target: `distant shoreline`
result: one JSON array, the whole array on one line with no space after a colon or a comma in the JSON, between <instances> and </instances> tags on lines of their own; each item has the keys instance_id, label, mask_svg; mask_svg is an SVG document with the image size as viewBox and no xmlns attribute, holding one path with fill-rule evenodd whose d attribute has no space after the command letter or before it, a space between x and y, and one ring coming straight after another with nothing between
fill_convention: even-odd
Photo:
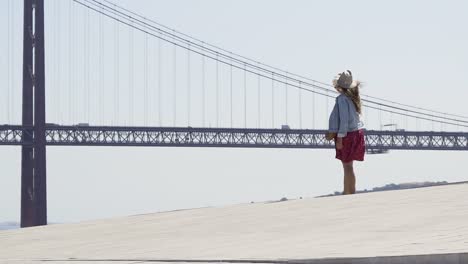
<instances>
[{"instance_id":1,"label":"distant shoreline","mask_svg":"<svg viewBox=\"0 0 468 264\"><path fill-rule=\"evenodd\" d=\"M409 189L422 188L438 186L452 185L463 184L467 184L468 182L468 181L453 182L441 181L439 182L415 182L395 184L393 183L387 184L381 187L375 187L369 190L367 189L362 190L358 190L357 189L356 194L361 193L367 193L384 191L401 190ZM315 197L317 198L328 197L342 195L342 193L337 191L336 190L333 194L329 194L318 196Z\"/></svg>"}]
</instances>

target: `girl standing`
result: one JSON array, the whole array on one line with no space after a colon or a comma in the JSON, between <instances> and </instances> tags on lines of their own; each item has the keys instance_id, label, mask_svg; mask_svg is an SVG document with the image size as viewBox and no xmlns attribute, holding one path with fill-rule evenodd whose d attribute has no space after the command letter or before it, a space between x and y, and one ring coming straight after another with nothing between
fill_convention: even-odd
<instances>
[{"instance_id":1,"label":"girl standing","mask_svg":"<svg viewBox=\"0 0 468 264\"><path fill-rule=\"evenodd\" d=\"M343 194L355 194L356 179L353 167L353 161L364 161L365 146L363 124L361 120L362 106L359 92L360 82L353 79L351 71L348 70L338 74L336 78L332 81L335 88L339 93L329 119L329 131L325 137L329 140L335 139L336 159L341 160L344 171L344 189Z\"/></svg>"}]
</instances>

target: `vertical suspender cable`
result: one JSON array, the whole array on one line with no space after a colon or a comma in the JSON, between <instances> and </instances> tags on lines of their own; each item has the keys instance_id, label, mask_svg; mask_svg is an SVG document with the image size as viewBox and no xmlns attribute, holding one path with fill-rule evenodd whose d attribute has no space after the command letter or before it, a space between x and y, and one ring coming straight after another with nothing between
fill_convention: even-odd
<instances>
[{"instance_id":1,"label":"vertical suspender cable","mask_svg":"<svg viewBox=\"0 0 468 264\"><path fill-rule=\"evenodd\" d=\"M312 93L312 129L315 129L315 93ZM315 85L315 81L313 84Z\"/></svg>"},{"instance_id":2,"label":"vertical suspender cable","mask_svg":"<svg viewBox=\"0 0 468 264\"><path fill-rule=\"evenodd\" d=\"M298 100L299 104L298 109L299 107L299 128L302 129L302 92L301 85L302 87L302 82L299 82L299 94L298 92L299 97Z\"/></svg>"},{"instance_id":3,"label":"vertical suspender cable","mask_svg":"<svg viewBox=\"0 0 468 264\"><path fill-rule=\"evenodd\" d=\"M53 118L55 119L54 122L58 122L60 110L58 106L59 101L58 94L58 89L57 78L58 74L57 55L56 50L57 52L57 32L58 34L57 25L57 9L56 11L57 6L57 2L55 1L50 1L51 5L51 17L52 21L51 25L52 27L51 33L51 37L53 44L51 43L52 48L55 52L53 53L51 57L53 60L51 64L52 73L52 77L50 82L51 84L50 89L54 95L52 98L54 109L53 111L55 116Z\"/></svg>"},{"instance_id":4,"label":"vertical suspender cable","mask_svg":"<svg viewBox=\"0 0 468 264\"><path fill-rule=\"evenodd\" d=\"M56 6L57 8L57 3L55 0L50 2L52 6L51 9L52 28L51 35L51 39L53 39L53 44L51 45L54 51L57 51L57 17L57 13ZM51 84L50 89L51 87L52 94L57 95L55 91L56 89L58 92L57 77L58 73L57 60L57 54L58 53L54 52L51 57L53 60L51 64L52 73L52 77L50 82ZM53 109L55 121L56 123L58 120L60 110L58 106L59 99L55 96L52 96L52 100L54 105L54 111Z\"/></svg>"},{"instance_id":5,"label":"vertical suspender cable","mask_svg":"<svg viewBox=\"0 0 468 264\"><path fill-rule=\"evenodd\" d=\"M409 130L408 125L408 113L409 112L405 111L405 129L408 130Z\"/></svg>"},{"instance_id":6,"label":"vertical suspender cable","mask_svg":"<svg viewBox=\"0 0 468 264\"><path fill-rule=\"evenodd\" d=\"M162 109L163 109L161 105L162 103L162 71L161 67L162 63L162 59L161 54L162 54L161 49L161 39L158 39L158 116L159 126L162 126Z\"/></svg>"},{"instance_id":7,"label":"vertical suspender cable","mask_svg":"<svg viewBox=\"0 0 468 264\"><path fill-rule=\"evenodd\" d=\"M419 128L419 119L417 118L415 119L416 125L416 129L418 132Z\"/></svg>"},{"instance_id":8,"label":"vertical suspender cable","mask_svg":"<svg viewBox=\"0 0 468 264\"><path fill-rule=\"evenodd\" d=\"M206 94L205 85L205 57L206 56L202 55L202 125L205 126L205 118L206 114L205 113L206 109L205 96L206 98L205 92Z\"/></svg>"},{"instance_id":9,"label":"vertical suspender cable","mask_svg":"<svg viewBox=\"0 0 468 264\"><path fill-rule=\"evenodd\" d=\"M272 84L272 90L271 88L272 93L270 94L272 94L271 99L272 97L272 105L271 103L272 111L272 128L274 128L274 109L275 111L274 106L274 74L272 71L272 81L271 86Z\"/></svg>"},{"instance_id":10,"label":"vertical suspender cable","mask_svg":"<svg viewBox=\"0 0 468 264\"><path fill-rule=\"evenodd\" d=\"M87 81L86 83L87 78L86 73L87 75L87 68L86 70L88 56L87 51L87 21L86 16L87 18L88 9L83 9L83 15L84 21L82 29L83 31L82 45L83 49L83 59L82 63L83 69L83 79L82 84L83 82L82 90L83 110L82 108L83 114L83 119L82 117L83 122L89 121L87 117L88 116L87 109L88 111L87 97L87 93L86 95L87 89Z\"/></svg>"},{"instance_id":11,"label":"vertical suspender cable","mask_svg":"<svg viewBox=\"0 0 468 264\"><path fill-rule=\"evenodd\" d=\"M76 73L77 67L74 66L77 65L77 54L73 51L76 47L75 38L75 34L72 33L78 30L75 21L75 10L74 5L70 0L70 6L69 13L70 17L69 42L70 40L69 47L69 59L70 63L69 72L69 80L68 78L70 92L68 93L70 98L68 98L70 113L70 122L75 123L77 122L77 116L78 112L76 109L78 108L78 104L77 100L78 96L77 89L78 86L76 81Z\"/></svg>"},{"instance_id":12,"label":"vertical suspender cable","mask_svg":"<svg viewBox=\"0 0 468 264\"><path fill-rule=\"evenodd\" d=\"M379 122L380 126L379 129L382 129L383 128L382 123L382 115L381 106L379 103L378 112L379 118Z\"/></svg>"},{"instance_id":13,"label":"vertical suspender cable","mask_svg":"<svg viewBox=\"0 0 468 264\"><path fill-rule=\"evenodd\" d=\"M114 117L113 119L114 125L118 125L118 118L117 114L118 110L119 92L119 60L120 47L119 42L120 42L119 31L119 23L115 21L114 26L114 39L115 37L114 44L114 63L115 61L114 68L114 103L113 107L114 111L113 113Z\"/></svg>"},{"instance_id":14,"label":"vertical suspender cable","mask_svg":"<svg viewBox=\"0 0 468 264\"><path fill-rule=\"evenodd\" d=\"M85 31L86 37L86 44L85 42L86 47L85 48L86 52L85 56L86 62L86 92L87 96L86 100L87 104L87 112L86 110L87 115L87 119L88 123L90 123L91 115L90 107L91 103L90 102L91 98L90 93L91 89L90 88L90 39L89 35L90 29L90 11L91 10L87 9L86 16L86 33Z\"/></svg>"},{"instance_id":15,"label":"vertical suspender cable","mask_svg":"<svg viewBox=\"0 0 468 264\"><path fill-rule=\"evenodd\" d=\"M10 107L11 105L10 115L11 113L11 121L14 122L19 119L15 119L15 113L18 111L15 111L15 106L16 106L15 102L16 72L16 66L15 68L16 60L15 55L16 49L14 48L15 46L15 36L18 34L15 34L16 26L16 20L15 3L18 1L12 1L11 10L12 14L11 16L11 20L12 30L10 31L11 35L10 39L12 43L10 47L12 48L11 53L11 82L12 82L10 87L9 87L11 90L10 94L11 98Z\"/></svg>"},{"instance_id":16,"label":"vertical suspender cable","mask_svg":"<svg viewBox=\"0 0 468 264\"><path fill-rule=\"evenodd\" d=\"M258 98L257 107L258 107L257 112L258 119L257 120L258 124L257 125L259 129L261 126L261 88L261 79L260 75L257 75L257 100Z\"/></svg>"},{"instance_id":17,"label":"vertical suspender cable","mask_svg":"<svg viewBox=\"0 0 468 264\"><path fill-rule=\"evenodd\" d=\"M244 127L247 128L247 83L246 68L246 64L244 64Z\"/></svg>"},{"instance_id":18,"label":"vertical suspender cable","mask_svg":"<svg viewBox=\"0 0 468 264\"><path fill-rule=\"evenodd\" d=\"M445 130L444 129L444 123L440 123L441 127L441 131ZM445 115L444 113L444 117L447 117ZM408 118L408 117L407 116L407 118Z\"/></svg>"},{"instance_id":19,"label":"vertical suspender cable","mask_svg":"<svg viewBox=\"0 0 468 264\"><path fill-rule=\"evenodd\" d=\"M118 110L119 92L119 87L118 87L120 82L119 73L119 63L120 57L119 59L120 49L120 34L119 30L120 30L118 22L115 22L114 29L114 36L115 40L114 41L114 73L114 85L113 90L114 90L113 117L113 121L114 125L118 125L118 118L117 114Z\"/></svg>"},{"instance_id":20,"label":"vertical suspender cable","mask_svg":"<svg viewBox=\"0 0 468 264\"><path fill-rule=\"evenodd\" d=\"M231 129L233 126L233 69L232 62L231 60L230 67L230 121Z\"/></svg>"},{"instance_id":21,"label":"vertical suspender cable","mask_svg":"<svg viewBox=\"0 0 468 264\"><path fill-rule=\"evenodd\" d=\"M11 84L11 53L11 5L10 1L12 0L7 0L7 31L8 29L7 36L7 80L6 93L7 91L6 100L6 112L5 110L7 122L9 124L11 123L10 116L10 90L12 85Z\"/></svg>"},{"instance_id":22,"label":"vertical suspender cable","mask_svg":"<svg viewBox=\"0 0 468 264\"><path fill-rule=\"evenodd\" d=\"M432 131L434 131L434 121L433 119L431 123L432 127Z\"/></svg>"},{"instance_id":23,"label":"vertical suspender cable","mask_svg":"<svg viewBox=\"0 0 468 264\"><path fill-rule=\"evenodd\" d=\"M155 69L156 65L157 62L158 64L159 58L158 49L154 49L153 55L154 57L153 66L154 66L152 69L150 66L150 74L154 72L153 78L154 82L154 88L153 85L150 85L150 91L153 90L154 95L153 93L154 104L150 103L148 107L149 107L151 114L149 119L152 119L154 113L154 123L152 122L154 126L157 126L159 121L158 122L158 117L156 113L159 113L158 108L159 103L158 101L159 95L158 86L157 84L159 80L159 72L158 75ZM153 45L154 44L150 44L150 49ZM158 39L154 41L158 41L160 39ZM153 43L155 42L151 42L149 43Z\"/></svg>"},{"instance_id":24,"label":"vertical suspender cable","mask_svg":"<svg viewBox=\"0 0 468 264\"><path fill-rule=\"evenodd\" d=\"M190 44L188 44L187 55L187 118L188 126L190 126L190 111L191 107L190 102L191 93L190 88L191 90L190 83L191 78L190 73L191 75L190 68L190 62L191 64L190 55Z\"/></svg>"},{"instance_id":25,"label":"vertical suspender cable","mask_svg":"<svg viewBox=\"0 0 468 264\"><path fill-rule=\"evenodd\" d=\"M129 36L130 34L129 41L129 92L129 110L130 116L129 121L131 126L135 125L134 120L134 67L134 37L133 30L130 26L129 29ZM133 26L133 22L130 22L132 26Z\"/></svg>"},{"instance_id":26,"label":"vertical suspender cable","mask_svg":"<svg viewBox=\"0 0 468 264\"><path fill-rule=\"evenodd\" d=\"M57 18L55 23L57 26L56 33L55 33L57 37L56 38L57 48L56 53L57 51L57 62L58 60L57 67L57 71L58 85L57 89L58 107L58 120L59 124L62 124L63 114L63 112L61 108L61 100L62 94L61 90L63 86L62 85L62 77L61 56L61 40L59 32L61 32L61 26L62 26L60 13L61 15L61 7L60 3L63 1L57 1L57 9L56 18Z\"/></svg>"},{"instance_id":27,"label":"vertical suspender cable","mask_svg":"<svg viewBox=\"0 0 468 264\"><path fill-rule=\"evenodd\" d=\"M103 37L103 30L102 15L99 15L99 89L99 109L100 123L104 125L104 102L105 104L104 95L104 71L103 56L104 52ZM102 8L101 6L101 10L102 12Z\"/></svg>"},{"instance_id":28,"label":"vertical suspender cable","mask_svg":"<svg viewBox=\"0 0 468 264\"><path fill-rule=\"evenodd\" d=\"M177 53L176 55L177 50L175 49L177 49L176 45L173 45L173 125L175 128L177 121L176 123L177 112L176 114L177 106L177 102L176 98L177 94L177 60Z\"/></svg>"},{"instance_id":29,"label":"vertical suspender cable","mask_svg":"<svg viewBox=\"0 0 468 264\"><path fill-rule=\"evenodd\" d=\"M148 124L148 102L149 98L148 93L148 47L148 34L145 34L144 47L144 125L147 126Z\"/></svg>"},{"instance_id":30,"label":"vertical suspender cable","mask_svg":"<svg viewBox=\"0 0 468 264\"><path fill-rule=\"evenodd\" d=\"M288 86L287 81L288 81L287 77L287 73L286 72L286 77L284 82L285 94L285 121L286 123L284 124L288 125Z\"/></svg>"},{"instance_id":31,"label":"vertical suspender cable","mask_svg":"<svg viewBox=\"0 0 468 264\"><path fill-rule=\"evenodd\" d=\"M219 127L219 69L218 52L216 55L216 126Z\"/></svg>"},{"instance_id":32,"label":"vertical suspender cable","mask_svg":"<svg viewBox=\"0 0 468 264\"><path fill-rule=\"evenodd\" d=\"M447 128L447 124L443 123L442 122L443 130L446 130ZM445 119L447 117L445 113L444 116Z\"/></svg>"},{"instance_id":33,"label":"vertical suspender cable","mask_svg":"<svg viewBox=\"0 0 468 264\"><path fill-rule=\"evenodd\" d=\"M72 98L72 93L74 90L72 86L73 82L72 81L72 68L75 62L72 59L72 43L73 45L72 38L72 20L73 22L72 15L73 15L72 8L73 2L69 0L68 13L69 22L68 27L69 25L68 32L68 42L69 40L68 47L68 53L69 51L68 58L68 66L69 64L68 73L68 120L70 124L74 124L74 118L72 118L72 108L73 110L72 103L73 103Z\"/></svg>"},{"instance_id":34,"label":"vertical suspender cable","mask_svg":"<svg viewBox=\"0 0 468 264\"><path fill-rule=\"evenodd\" d=\"M57 107L58 102L57 97L56 91L58 87L57 82L57 54L54 52L51 57L51 69L52 75L50 79L50 87L49 85L50 90L54 96L50 97L52 102L54 116L51 118L57 123L59 112L60 111ZM51 22L52 27L51 34L50 34L52 41L51 45L53 50L56 51L57 49L57 2L55 1L50 1L51 5L50 12L51 12L52 24Z\"/></svg>"}]
</instances>

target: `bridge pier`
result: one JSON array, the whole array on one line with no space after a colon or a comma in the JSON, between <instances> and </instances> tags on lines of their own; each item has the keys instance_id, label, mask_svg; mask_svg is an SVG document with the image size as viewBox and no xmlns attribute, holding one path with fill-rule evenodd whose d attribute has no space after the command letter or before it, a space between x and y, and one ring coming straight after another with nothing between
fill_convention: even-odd
<instances>
[{"instance_id":1,"label":"bridge pier","mask_svg":"<svg viewBox=\"0 0 468 264\"><path fill-rule=\"evenodd\" d=\"M22 145L21 178L21 227L25 227L43 225L47 224L46 166L45 125L45 84L44 27L44 4L43 0L24 0L23 56L23 88L22 121L23 128L29 133L23 133L25 144Z\"/></svg>"}]
</instances>

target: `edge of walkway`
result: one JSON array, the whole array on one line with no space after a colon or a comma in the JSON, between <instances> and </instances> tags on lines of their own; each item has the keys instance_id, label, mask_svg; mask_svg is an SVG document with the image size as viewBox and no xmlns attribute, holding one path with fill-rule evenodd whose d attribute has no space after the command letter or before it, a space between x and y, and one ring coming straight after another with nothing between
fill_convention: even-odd
<instances>
[{"instance_id":1,"label":"edge of walkway","mask_svg":"<svg viewBox=\"0 0 468 264\"><path fill-rule=\"evenodd\" d=\"M468 263L468 253L450 253L448 254L435 254L413 255L391 256L365 257L335 258L309 259L224 259L140 259L80 259L76 258L68 259L47 259L25 260L9 260L13 263L18 263L25 261L28 263L67 263L76 264L80 263L84 264L91 263L173 263L197 263L201 264L220 263L246 263L271 264L275 263L280 264L361 264L405 264L409 263L416 264L464 264Z\"/></svg>"}]
</instances>

